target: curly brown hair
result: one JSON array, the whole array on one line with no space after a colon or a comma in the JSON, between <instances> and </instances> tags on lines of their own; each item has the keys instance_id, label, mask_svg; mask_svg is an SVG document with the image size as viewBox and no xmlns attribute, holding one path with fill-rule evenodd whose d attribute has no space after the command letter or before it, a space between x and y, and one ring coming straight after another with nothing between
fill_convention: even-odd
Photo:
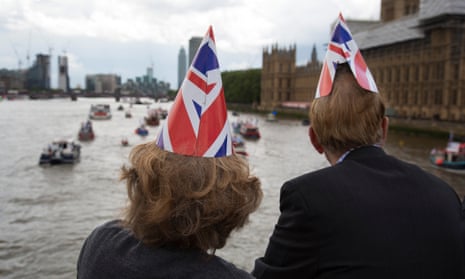
<instances>
[{"instance_id":1,"label":"curly brown hair","mask_svg":"<svg viewBox=\"0 0 465 279\"><path fill-rule=\"evenodd\" d=\"M248 163L243 159L235 155L218 158L206 158L181 155L161 150L153 141L134 147L129 156L131 166L122 166L120 179L126 181L129 202L124 212L123 219L123 224L131 230L138 239L151 246L162 246L166 245L184 248L199 248L205 251L214 251L223 247L232 230L241 228L247 223L249 214L257 209L262 199L261 185L258 178L250 174Z\"/></svg>"}]
</instances>

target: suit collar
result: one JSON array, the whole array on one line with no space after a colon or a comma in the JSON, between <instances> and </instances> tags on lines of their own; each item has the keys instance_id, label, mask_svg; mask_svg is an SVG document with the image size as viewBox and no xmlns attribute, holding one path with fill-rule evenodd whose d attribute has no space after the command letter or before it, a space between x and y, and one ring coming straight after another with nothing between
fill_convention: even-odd
<instances>
[{"instance_id":1,"label":"suit collar","mask_svg":"<svg viewBox=\"0 0 465 279\"><path fill-rule=\"evenodd\" d=\"M361 146L350 150L345 153L338 159L337 163L339 163L345 160L355 160L362 159L366 157L372 157L385 155L385 153L383 149L378 145L368 145L364 146Z\"/></svg>"}]
</instances>

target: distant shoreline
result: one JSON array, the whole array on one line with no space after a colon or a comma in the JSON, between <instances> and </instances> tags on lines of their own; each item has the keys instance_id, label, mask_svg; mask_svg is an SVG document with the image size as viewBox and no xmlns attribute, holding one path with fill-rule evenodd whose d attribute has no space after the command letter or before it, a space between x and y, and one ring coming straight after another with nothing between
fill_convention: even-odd
<instances>
[{"instance_id":1,"label":"distant shoreline","mask_svg":"<svg viewBox=\"0 0 465 279\"><path fill-rule=\"evenodd\" d=\"M428 136L438 138L449 138L451 131L456 139L465 139L465 123L461 122L451 122L436 120L430 120L408 119L393 117L389 117L389 130L411 134ZM300 109L277 109L276 118L301 120L308 119L308 111ZM228 104L228 109L233 111L262 114L266 114L270 112L254 108L249 104Z\"/></svg>"}]
</instances>

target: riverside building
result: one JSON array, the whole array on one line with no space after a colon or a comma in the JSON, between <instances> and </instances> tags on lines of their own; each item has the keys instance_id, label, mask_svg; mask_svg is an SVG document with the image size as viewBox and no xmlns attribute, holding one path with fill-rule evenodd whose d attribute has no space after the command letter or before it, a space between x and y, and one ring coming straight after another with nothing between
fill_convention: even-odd
<instances>
[{"instance_id":1,"label":"riverside building","mask_svg":"<svg viewBox=\"0 0 465 279\"><path fill-rule=\"evenodd\" d=\"M389 116L417 119L431 119L453 121L465 121L465 0L381 0L381 21L356 21L346 20L361 51L374 77L380 92L386 98ZM295 45L284 49L274 45L263 50L261 89L261 108L267 110L290 107L307 109L314 97L322 64L317 58L315 46L313 50L311 60L305 65L297 66Z\"/></svg>"}]
</instances>

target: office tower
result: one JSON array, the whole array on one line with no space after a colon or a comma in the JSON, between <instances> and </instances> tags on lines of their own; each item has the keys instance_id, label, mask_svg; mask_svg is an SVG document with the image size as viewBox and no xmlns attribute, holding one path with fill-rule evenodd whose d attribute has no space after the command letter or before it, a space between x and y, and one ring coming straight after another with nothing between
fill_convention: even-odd
<instances>
[{"instance_id":1,"label":"office tower","mask_svg":"<svg viewBox=\"0 0 465 279\"><path fill-rule=\"evenodd\" d=\"M187 67L186 54L184 47L181 47L180 51L179 49L178 60L178 88L180 88L187 71Z\"/></svg>"},{"instance_id":2,"label":"office tower","mask_svg":"<svg viewBox=\"0 0 465 279\"><path fill-rule=\"evenodd\" d=\"M189 60L188 66L189 68L191 64L194 57L203 38L201 37L191 37L191 38L189 41Z\"/></svg>"},{"instance_id":3,"label":"office tower","mask_svg":"<svg viewBox=\"0 0 465 279\"><path fill-rule=\"evenodd\" d=\"M64 92L68 92L69 90L69 82L68 67L67 56L58 56L58 89L60 89L64 91Z\"/></svg>"},{"instance_id":4,"label":"office tower","mask_svg":"<svg viewBox=\"0 0 465 279\"><path fill-rule=\"evenodd\" d=\"M26 88L30 90L35 90L39 89L44 90L50 89L50 55L38 54L36 56L36 60L32 66L32 67L27 70L26 77Z\"/></svg>"}]
</instances>

